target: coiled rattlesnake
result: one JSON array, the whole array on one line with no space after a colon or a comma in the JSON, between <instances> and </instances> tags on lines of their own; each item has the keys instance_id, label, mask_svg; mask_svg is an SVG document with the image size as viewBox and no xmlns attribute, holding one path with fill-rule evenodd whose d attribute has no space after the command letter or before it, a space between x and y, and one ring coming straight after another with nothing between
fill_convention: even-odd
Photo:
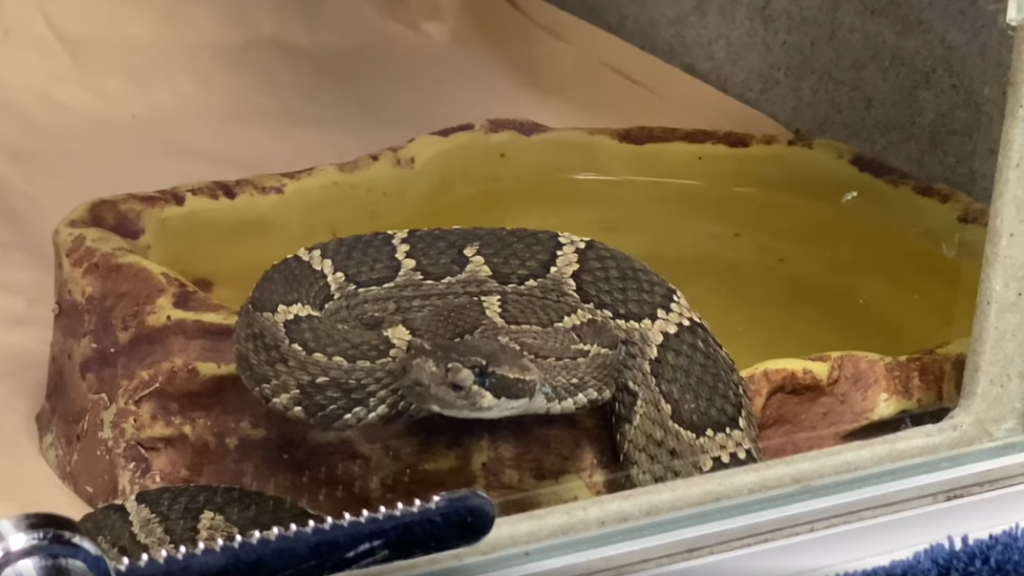
<instances>
[{"instance_id":1,"label":"coiled rattlesnake","mask_svg":"<svg viewBox=\"0 0 1024 576\"><path fill-rule=\"evenodd\" d=\"M609 403L619 453L633 486L642 486L760 461L757 429L744 382L730 357L680 292L643 263L600 242L566 233L512 228L406 229L337 238L302 249L266 270L239 311L234 341L238 371L245 384L272 408L317 427L340 430L434 412L458 418L501 418L529 414L562 414ZM91 530L122 542L120 550L163 546L169 532L215 536L215 519L242 517L247 525L259 525L263 509L263 524L306 521L313 514L268 496L263 503L249 491L198 486L184 490L156 492L147 506L145 492L130 499L131 507L112 505L91 515ZM203 516L209 525L191 526Z\"/></svg>"}]
</instances>

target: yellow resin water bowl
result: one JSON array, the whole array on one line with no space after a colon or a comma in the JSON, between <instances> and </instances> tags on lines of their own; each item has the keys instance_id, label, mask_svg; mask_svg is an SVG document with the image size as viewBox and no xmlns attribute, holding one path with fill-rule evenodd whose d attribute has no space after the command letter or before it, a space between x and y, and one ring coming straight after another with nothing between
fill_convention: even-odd
<instances>
[{"instance_id":1,"label":"yellow resin water bowl","mask_svg":"<svg viewBox=\"0 0 1024 576\"><path fill-rule=\"evenodd\" d=\"M394 427L333 436L316 433L269 410L245 389L236 375L231 345L235 312L265 268L301 247L333 237L388 229L449 226L519 226L561 230L602 240L644 261L681 289L744 370L761 426L766 457L771 458L842 444L850 432L909 411L956 405L965 344L970 332L987 216L986 209L955 190L925 184L837 143L720 132L660 128L554 129L523 120L493 120L450 128L348 162L293 172L102 198L77 207L55 230L56 303L46 399L37 417L42 453L59 477L90 505L96 506L147 487L183 483L231 484L276 493L328 514L469 486L479 486L497 499L503 515L608 493L619 471L606 411L481 422L434 417Z\"/></svg>"}]
</instances>

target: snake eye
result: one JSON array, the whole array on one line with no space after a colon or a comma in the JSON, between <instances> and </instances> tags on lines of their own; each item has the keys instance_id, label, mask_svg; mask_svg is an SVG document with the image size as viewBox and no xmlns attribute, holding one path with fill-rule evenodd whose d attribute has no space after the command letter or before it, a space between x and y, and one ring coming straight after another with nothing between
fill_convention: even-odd
<instances>
[{"instance_id":1,"label":"snake eye","mask_svg":"<svg viewBox=\"0 0 1024 576\"><path fill-rule=\"evenodd\" d=\"M472 370L474 377L475 384L486 389L493 381L493 375L486 365L481 365L473 368Z\"/></svg>"}]
</instances>

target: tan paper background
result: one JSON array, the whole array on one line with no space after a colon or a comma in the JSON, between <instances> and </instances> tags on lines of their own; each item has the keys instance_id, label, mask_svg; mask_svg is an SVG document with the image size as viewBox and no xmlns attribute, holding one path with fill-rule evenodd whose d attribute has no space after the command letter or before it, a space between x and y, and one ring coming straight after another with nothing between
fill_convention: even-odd
<instances>
[{"instance_id":1,"label":"tan paper background","mask_svg":"<svg viewBox=\"0 0 1024 576\"><path fill-rule=\"evenodd\" d=\"M0 471L0 517L31 511L50 511L77 517L88 508L59 482L39 456L34 418L45 386L52 308L51 229L74 205L95 197L197 181L288 170L348 159L442 127L490 117L523 117L553 125L599 126L658 125L785 133L783 127L660 61L537 0L17 0L0 0L0 411Z\"/></svg>"}]
</instances>

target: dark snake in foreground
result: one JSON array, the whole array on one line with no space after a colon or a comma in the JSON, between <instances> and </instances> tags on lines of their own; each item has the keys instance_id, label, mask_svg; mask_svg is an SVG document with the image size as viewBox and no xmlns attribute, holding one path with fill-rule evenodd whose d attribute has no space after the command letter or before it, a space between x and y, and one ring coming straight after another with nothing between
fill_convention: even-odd
<instances>
[{"instance_id":1,"label":"dark snake in foreground","mask_svg":"<svg viewBox=\"0 0 1024 576\"><path fill-rule=\"evenodd\" d=\"M609 403L618 451L633 486L644 486L756 462L761 458L756 425L741 374L703 320L690 308L682 293L643 263L596 240L551 231L510 228L405 229L338 238L302 249L275 264L260 278L238 314L235 339L237 369L244 383L269 406L316 428L342 430L434 413L457 418L497 419L530 414L565 414ZM233 514L216 510L233 505L198 487L203 506L156 500L127 527L158 526L172 516L164 509L189 510L189 523ZM265 521L304 520L305 511L293 510ZM123 521L97 525L95 530L112 533L126 528Z\"/></svg>"}]
</instances>

